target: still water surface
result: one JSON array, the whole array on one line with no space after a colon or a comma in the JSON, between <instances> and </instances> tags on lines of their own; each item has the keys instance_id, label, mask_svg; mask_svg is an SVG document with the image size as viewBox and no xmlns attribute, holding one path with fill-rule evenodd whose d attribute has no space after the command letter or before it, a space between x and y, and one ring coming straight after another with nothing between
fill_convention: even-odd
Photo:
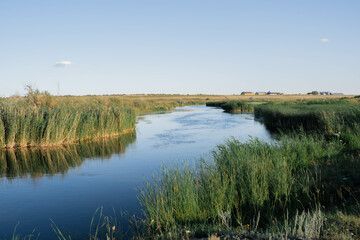
<instances>
[{"instance_id":1,"label":"still water surface","mask_svg":"<svg viewBox=\"0 0 360 240\"><path fill-rule=\"evenodd\" d=\"M40 239L54 239L55 235L50 226L49 217L58 225L63 232L71 235L73 239L86 237L89 232L89 224L94 212L98 207L103 206L105 213L111 214L114 208L117 212L126 211L130 214L140 214L140 207L137 199L139 186L143 183L144 178L149 179L154 172L159 171L161 164L171 164L185 159L192 161L197 158L208 156L215 146L222 143L232 136L245 142L250 136L266 140L270 138L269 134L261 123L255 121L252 114L227 114L220 109L201 106L189 106L177 108L166 114L153 114L139 117L135 133L115 139L78 145L70 145L54 149L31 150L0 152L0 239L11 239L15 225L20 221L17 233L30 233L34 228L41 233Z\"/></svg>"}]
</instances>

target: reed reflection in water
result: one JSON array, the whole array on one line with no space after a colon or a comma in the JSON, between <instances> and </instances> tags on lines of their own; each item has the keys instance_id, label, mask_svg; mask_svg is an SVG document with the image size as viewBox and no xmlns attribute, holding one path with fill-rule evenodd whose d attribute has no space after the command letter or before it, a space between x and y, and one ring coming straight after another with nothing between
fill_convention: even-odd
<instances>
[{"instance_id":1,"label":"reed reflection in water","mask_svg":"<svg viewBox=\"0 0 360 240\"><path fill-rule=\"evenodd\" d=\"M6 177L8 180L20 177L26 177L39 178L45 175L64 174L70 169L81 165L85 159L91 159L98 158L102 160L110 159L113 154L120 154L125 153L126 147L135 141L136 137L136 133L130 133L114 138L106 138L92 142L83 142L79 144L71 144L58 147L36 148L27 148L0 150L0 178Z\"/></svg>"}]
</instances>

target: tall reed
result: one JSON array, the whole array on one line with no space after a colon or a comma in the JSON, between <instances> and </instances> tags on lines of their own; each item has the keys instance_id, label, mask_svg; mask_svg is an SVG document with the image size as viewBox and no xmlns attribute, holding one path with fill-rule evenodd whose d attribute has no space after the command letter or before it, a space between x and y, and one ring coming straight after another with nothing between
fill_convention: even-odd
<instances>
[{"instance_id":1,"label":"tall reed","mask_svg":"<svg viewBox=\"0 0 360 240\"><path fill-rule=\"evenodd\" d=\"M280 103L269 103L255 106L255 116L263 118L266 126L271 130L276 131L289 131L303 129L306 131L314 131L323 134L332 134L342 132L350 132L355 128L359 128L360 124L360 103L353 103L346 100L328 100L324 101L301 101Z\"/></svg>"},{"instance_id":2,"label":"tall reed","mask_svg":"<svg viewBox=\"0 0 360 240\"><path fill-rule=\"evenodd\" d=\"M343 204L344 199L337 198L337 192L341 190L344 185L341 175L330 178L330 173L341 163L343 173L350 179L346 186L355 189L360 178L354 174L349 174L360 167L360 161L353 159L349 156L343 155L346 147L341 141L334 139L329 142L323 136L296 135L282 136L279 143L266 143L255 139L242 143L234 139L230 140L225 144L217 147L209 160L200 159L195 167L188 164L169 167L164 167L160 174L155 176L152 182L148 182L142 189L140 196L148 231L152 234L165 233L180 226L185 227L192 227L203 224L211 226L219 226L224 225L224 216L228 216L226 225L232 227L251 222L255 215L261 214L260 227L269 227L274 219L283 219L288 212L301 212L308 209L315 209L320 201L326 207ZM332 186L326 183L332 180ZM345 163L353 163L345 167ZM348 194L347 201L352 197ZM360 196L360 192L355 193Z\"/></svg>"},{"instance_id":3,"label":"tall reed","mask_svg":"<svg viewBox=\"0 0 360 240\"><path fill-rule=\"evenodd\" d=\"M235 113L254 112L254 107L257 102L245 101L220 101L218 102L207 102L205 106L220 107L226 112L233 113Z\"/></svg>"},{"instance_id":4,"label":"tall reed","mask_svg":"<svg viewBox=\"0 0 360 240\"><path fill-rule=\"evenodd\" d=\"M36 107L30 106L23 102L15 103L10 101L0 102L0 148L8 148L32 146L41 146L56 145L115 135L121 134L125 131L134 129L135 123L135 114L134 110L120 104L87 103L71 104L58 104L52 107L42 106Z\"/></svg>"}]
</instances>

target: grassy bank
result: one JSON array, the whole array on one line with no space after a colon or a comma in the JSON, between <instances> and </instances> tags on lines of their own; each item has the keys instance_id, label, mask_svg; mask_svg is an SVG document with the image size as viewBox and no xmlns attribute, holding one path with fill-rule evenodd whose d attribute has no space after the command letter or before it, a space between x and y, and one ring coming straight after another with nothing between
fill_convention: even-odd
<instances>
[{"instance_id":1,"label":"grassy bank","mask_svg":"<svg viewBox=\"0 0 360 240\"><path fill-rule=\"evenodd\" d=\"M269 104L256 106L255 111L263 117L266 124L272 124L278 131L287 129L286 134L277 135L277 143L267 143L254 139L244 143L233 139L218 147L209 159L198 159L196 168L191 163L166 167L142 188L140 200L142 204L144 213L142 237L166 238L207 237L213 234L260 238L308 238L351 239L360 235L360 174L360 160L359 156L360 150L359 105L355 102L342 100L332 101L299 102L291 103ZM278 125L278 117L280 113L284 116ZM336 221L346 225L335 227Z\"/></svg>"},{"instance_id":2,"label":"grassy bank","mask_svg":"<svg viewBox=\"0 0 360 240\"><path fill-rule=\"evenodd\" d=\"M255 116L263 118L265 124L268 129L274 131L290 131L302 129L308 132L315 132L323 134L331 134L346 133L351 134L354 129L358 129L360 126L360 104L356 101L351 101L347 99L341 99L343 100L301 101L278 103L272 103L262 104L255 107Z\"/></svg>"},{"instance_id":3,"label":"grassy bank","mask_svg":"<svg viewBox=\"0 0 360 240\"><path fill-rule=\"evenodd\" d=\"M225 112L232 113L239 113L254 112L254 108L256 104L260 103L261 102L245 101L236 101L232 100L234 101L226 101L212 102L208 102L207 101L206 106L216 107L219 107L223 109Z\"/></svg>"},{"instance_id":4,"label":"grassy bank","mask_svg":"<svg viewBox=\"0 0 360 240\"><path fill-rule=\"evenodd\" d=\"M104 96L62 96L60 97L52 96L46 92L41 92L28 87L28 94L24 97L13 97L0 99L0 148L39 147L45 147L98 139L105 137L116 136L134 130L137 115L151 112L171 110L177 106L204 104L206 100L207 96L158 95Z\"/></svg>"},{"instance_id":5,"label":"grassy bank","mask_svg":"<svg viewBox=\"0 0 360 240\"><path fill-rule=\"evenodd\" d=\"M52 96L46 92L41 92L28 87L28 94L24 97L13 97L0 99L0 148L39 147L45 147L98 139L100 138L119 135L134 130L137 115L151 112L171 110L177 106L204 104L207 97L203 96L198 97L194 96L166 95L135 95L127 96L123 95L113 96L59 96L61 97Z\"/></svg>"},{"instance_id":6,"label":"grassy bank","mask_svg":"<svg viewBox=\"0 0 360 240\"><path fill-rule=\"evenodd\" d=\"M130 130L134 130L136 115L152 112L170 110L178 106L204 104L207 102L218 102L225 99L227 101L223 105L224 109L229 112L244 112L253 111L254 107L253 103L249 103L249 98L244 96L236 95L227 96L213 95L164 95L160 94L148 95L123 95L101 96L52 96L48 93L35 90L28 86L27 93L25 97L0 98L0 148L11 148L41 146L51 146L97 139L110 136L118 135ZM258 101L284 101L288 99L310 98L307 96L295 96L268 97L264 96L255 99Z\"/></svg>"},{"instance_id":7,"label":"grassy bank","mask_svg":"<svg viewBox=\"0 0 360 240\"><path fill-rule=\"evenodd\" d=\"M217 147L210 158L197 160L195 168L192 164L182 164L164 167L161 172L143 187L139 196L144 214L143 218L134 222L134 239L173 239L197 237L207 237L214 234L233 237L271 238L334 238L359 236L360 220L360 187L359 132L358 106L355 101L306 102L302 101L286 103L278 99L259 99L255 102L273 101L274 103L259 105L251 104L251 110L247 100L227 102L220 105L228 104L233 109L238 108L242 111L254 110L258 116L265 118L266 112L270 117L264 122L269 126L278 120L276 111L280 111L286 117L281 125L274 125L274 130L280 130L287 133L277 136L277 143L262 142L255 139L245 143L233 139ZM24 146L47 146L96 139L100 137L116 135L134 127L136 115L152 111L168 110L178 106L222 100L223 96L167 96L159 95L60 97L51 98L45 94L36 99L22 98L0 100L1 108L1 120L5 119L7 128L3 127L3 144L9 148ZM97 156L97 151L107 151L105 146L96 146L78 150L77 145L64 145L65 151L53 151L49 148L8 150L1 153L3 162L0 169L1 174L24 176L26 172L33 171L35 177L44 173L66 172L68 168L62 166L78 166L82 160L81 151L95 153L86 157ZM316 116L320 109L320 122L313 122L315 118L309 121L315 126L309 129L302 119L289 127L283 123L292 122L292 116ZM104 217L104 239L115 233L112 229L114 225L107 222L108 218ZM38 162L36 156L40 152L47 155L43 162ZM325 123L326 131L312 131ZM120 231L118 235L110 239L122 239ZM69 136L66 142L60 137ZM129 121L122 122L120 116ZM78 153L73 156L69 151ZM58 235L60 239L68 239Z\"/></svg>"},{"instance_id":8,"label":"grassy bank","mask_svg":"<svg viewBox=\"0 0 360 240\"><path fill-rule=\"evenodd\" d=\"M302 129L308 132L315 132L323 134L336 134L340 132L348 133L355 129L359 128L360 118L360 103L357 98L345 98L342 99L306 100L289 101L285 102L277 102L268 100L260 101L242 101L238 100L207 102L205 106L218 107L223 108L225 112L234 113L254 112L256 117L263 120L267 128L271 131L294 131Z\"/></svg>"},{"instance_id":9,"label":"grassy bank","mask_svg":"<svg viewBox=\"0 0 360 240\"><path fill-rule=\"evenodd\" d=\"M42 146L57 145L76 142L121 134L128 130L133 130L135 125L135 111L117 102L112 102L105 104L99 102L71 104L65 104L59 103L53 106L32 106L25 102L2 101L0 104L0 148L9 148L35 146Z\"/></svg>"},{"instance_id":10,"label":"grassy bank","mask_svg":"<svg viewBox=\"0 0 360 240\"><path fill-rule=\"evenodd\" d=\"M349 152L345 145L338 140L328 141L322 137L304 136L281 136L281 144L270 144L255 140L245 143L232 140L223 145L218 146L211 159L199 160L197 168L184 165L163 169L160 175L154 179L154 184L147 184L141 193L141 200L144 210L146 227L149 235L154 236L164 236L173 231L179 234L185 234L184 230L190 230L193 236L199 237L223 230L241 228L249 224L249 228L255 227L270 231L279 224L288 221L289 227L295 228L295 214L310 211L335 212L339 210L359 216L360 210L358 199L360 199L360 177L357 173L360 168L360 159L353 152ZM279 232L287 230L280 227ZM320 237L320 233L313 237Z\"/></svg>"}]
</instances>

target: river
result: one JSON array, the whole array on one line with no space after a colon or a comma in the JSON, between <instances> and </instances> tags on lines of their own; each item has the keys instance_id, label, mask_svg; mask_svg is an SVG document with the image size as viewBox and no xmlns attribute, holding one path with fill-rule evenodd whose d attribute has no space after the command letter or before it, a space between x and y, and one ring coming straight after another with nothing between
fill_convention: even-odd
<instances>
[{"instance_id":1,"label":"river","mask_svg":"<svg viewBox=\"0 0 360 240\"><path fill-rule=\"evenodd\" d=\"M270 139L270 135L262 124L254 120L254 116L250 114L231 114L225 113L220 109L202 106L179 107L172 111L164 113L156 113L138 117L136 128L136 133L116 138L96 142L92 142L55 148L0 152L0 239L11 239L15 226L20 222L16 232L23 236L33 231L41 233L39 239L52 239L56 237L50 225L51 218L64 234L70 234L73 239L83 238L87 236L91 219L96 209L102 206L106 214L112 214L114 208L116 215L125 210L129 215L140 215L140 207L137 199L138 189L145 179L151 179L152 174L160 170L161 164L169 164L185 160L194 161L200 157L208 157L211 152L217 145L225 142L230 136L245 141L251 136L259 138L266 141Z\"/></svg>"}]
</instances>

